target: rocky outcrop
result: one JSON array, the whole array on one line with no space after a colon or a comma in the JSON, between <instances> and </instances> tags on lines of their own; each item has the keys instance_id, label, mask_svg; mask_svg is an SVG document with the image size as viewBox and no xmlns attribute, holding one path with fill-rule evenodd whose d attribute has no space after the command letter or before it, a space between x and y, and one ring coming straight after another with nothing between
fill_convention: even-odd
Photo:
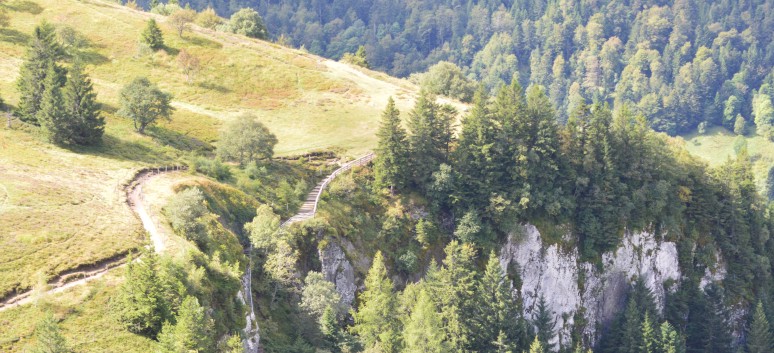
<instances>
[{"instance_id":1,"label":"rocky outcrop","mask_svg":"<svg viewBox=\"0 0 774 353\"><path fill-rule=\"evenodd\" d=\"M351 307L355 299L355 294L357 290L355 275L355 270L350 262L341 246L332 239L318 253L321 264L321 271L327 281L334 283L337 291L341 296L341 302L348 307Z\"/></svg>"},{"instance_id":2,"label":"rocky outcrop","mask_svg":"<svg viewBox=\"0 0 774 353\"><path fill-rule=\"evenodd\" d=\"M241 280L242 284L242 289L238 292L237 297L247 309L245 316L245 327L243 330L243 347L245 353L257 353L261 352L260 347L260 333L255 313L253 300L251 278L252 280L252 266L248 265L244 275ZM252 246L249 250L252 251Z\"/></svg>"},{"instance_id":3,"label":"rocky outcrop","mask_svg":"<svg viewBox=\"0 0 774 353\"><path fill-rule=\"evenodd\" d=\"M508 241L501 250L500 261L505 270L512 263L517 264L522 281L521 293L526 318L533 318L541 294L544 298L548 307L554 314L556 334L555 343L569 344L575 314L580 313L587 323L584 334L590 343L597 339L597 328L607 326L624 304L627 290L634 279L641 278L653 293L659 310L663 310L666 292L663 284L669 280L680 281L677 249L674 243L659 241L653 234L646 232L626 232L620 246L614 251L603 254L601 268L580 260L577 249L563 249L556 244L545 246L538 229L531 225L525 225L517 232L510 235Z\"/></svg>"}]
</instances>

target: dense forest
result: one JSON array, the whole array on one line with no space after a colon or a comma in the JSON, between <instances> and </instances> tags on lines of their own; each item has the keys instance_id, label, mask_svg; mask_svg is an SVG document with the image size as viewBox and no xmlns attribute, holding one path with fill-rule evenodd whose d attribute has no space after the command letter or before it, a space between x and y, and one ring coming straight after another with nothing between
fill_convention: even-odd
<instances>
[{"instance_id":1,"label":"dense forest","mask_svg":"<svg viewBox=\"0 0 774 353\"><path fill-rule=\"evenodd\" d=\"M645 115L655 130L678 134L695 129L699 124L722 125L732 130L737 119L769 123L772 119L771 99L773 95L771 70L774 65L774 1L660 1L656 0L630 1L563 0L498 1L494 0L380 1L366 2L346 0L310 1L234 0L228 1L182 0L196 8L212 7L222 15L229 15L242 7L255 7L264 19L273 38L327 57L338 59L364 45L370 67L399 77L425 71L440 61L446 61L460 67L466 78L486 85L491 90L517 76L522 85L537 84L545 86L562 122L584 100L630 103L632 109Z\"/></svg>"},{"instance_id":2,"label":"dense forest","mask_svg":"<svg viewBox=\"0 0 774 353\"><path fill-rule=\"evenodd\" d=\"M356 209L370 213L383 199L399 209L408 197L426 199L428 214L417 221L394 210L384 212L382 227L374 244L380 250L366 279L350 330L367 351L448 352L537 352L550 351L585 352L588 347L601 352L731 352L748 347L748 352L758 352L756 343L770 348L765 310L771 310L774 243L768 238L774 228L768 203L755 189L746 150L718 170L710 170L687 154L667 136L648 130L644 117L625 109L611 111L605 104L579 105L561 127L543 89L533 85L524 92L516 81L488 97L484 89L476 93L472 110L462 120L461 133L455 137L449 131L457 113L451 107L438 104L425 91L409 114L408 130L402 128L398 112L391 101L383 115L378 153L372 172L354 183L371 197ZM624 309L596 342L582 334L584 326L599 324L576 319L570 344L556 342L552 312L541 301L530 315L524 314L521 301L509 295L508 287L520 288L518 272L504 271L493 252L524 222L537 223L545 234L568 232L572 236L550 240L577 247L583 260L599 264L602 253L617 248L626 229L654 231L660 239L677 243L682 281L668 296L665 309L657 310L650 290L641 281L633 281ZM422 279L397 292L384 262L399 275L421 263L428 264ZM706 269L717 263L716 251L725 256L728 274L722 285L698 285ZM731 318L730 309L734 304L750 308L749 319ZM446 243L438 266L433 255ZM348 342L339 336L327 338L341 344Z\"/></svg>"}]
</instances>

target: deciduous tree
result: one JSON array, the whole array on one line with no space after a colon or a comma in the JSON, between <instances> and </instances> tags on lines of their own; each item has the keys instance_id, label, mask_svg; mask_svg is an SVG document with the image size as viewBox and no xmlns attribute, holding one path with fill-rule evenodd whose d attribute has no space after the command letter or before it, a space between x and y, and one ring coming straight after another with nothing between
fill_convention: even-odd
<instances>
[{"instance_id":1,"label":"deciduous tree","mask_svg":"<svg viewBox=\"0 0 774 353\"><path fill-rule=\"evenodd\" d=\"M257 116L247 113L239 116L227 124L222 131L218 145L217 153L225 159L237 161L242 165L246 162L270 159L273 155L273 149L278 141L275 135L270 132L267 127L257 120Z\"/></svg>"},{"instance_id":2,"label":"deciduous tree","mask_svg":"<svg viewBox=\"0 0 774 353\"><path fill-rule=\"evenodd\" d=\"M144 134L146 128L154 124L160 119L170 120L170 116L174 109L171 105L171 94L162 91L154 84L144 77L138 77L120 91L120 108L118 111L118 115L132 120L135 128L139 133Z\"/></svg>"}]
</instances>

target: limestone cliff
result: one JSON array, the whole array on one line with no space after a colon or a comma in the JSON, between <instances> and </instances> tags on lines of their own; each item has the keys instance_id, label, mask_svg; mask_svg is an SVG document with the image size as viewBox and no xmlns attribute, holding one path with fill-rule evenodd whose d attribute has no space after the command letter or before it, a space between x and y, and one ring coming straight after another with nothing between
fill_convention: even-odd
<instances>
[{"instance_id":1,"label":"limestone cliff","mask_svg":"<svg viewBox=\"0 0 774 353\"><path fill-rule=\"evenodd\" d=\"M664 283L672 279L676 284L680 279L677 250L674 243L659 241L653 234L645 232L626 232L620 246L614 251L603 254L601 268L586 262L580 262L577 249L564 249L555 244L545 245L536 227L528 224L512 234L500 252L501 267L506 268L513 263L517 264L522 281L520 291L524 304L525 317L532 319L534 315L539 296L543 295L549 308L554 314L557 334L556 343L569 344L575 313L581 313L588 324L583 333L590 342L594 342L598 337L597 327L606 327L623 306L627 287L639 276L653 293L659 310L663 310L666 290Z\"/></svg>"}]
</instances>

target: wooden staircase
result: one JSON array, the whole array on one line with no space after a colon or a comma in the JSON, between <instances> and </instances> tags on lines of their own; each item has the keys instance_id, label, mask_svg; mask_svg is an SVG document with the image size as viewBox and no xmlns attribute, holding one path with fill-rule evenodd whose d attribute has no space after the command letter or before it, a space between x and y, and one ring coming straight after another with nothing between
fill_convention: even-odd
<instances>
[{"instance_id":1,"label":"wooden staircase","mask_svg":"<svg viewBox=\"0 0 774 353\"><path fill-rule=\"evenodd\" d=\"M373 152L343 165L317 184L313 190L308 194L305 201L302 206L296 214L281 224L280 229L293 223L309 219L315 216L320 198L327 185L340 174L353 168L354 167L366 165L376 156Z\"/></svg>"}]
</instances>

